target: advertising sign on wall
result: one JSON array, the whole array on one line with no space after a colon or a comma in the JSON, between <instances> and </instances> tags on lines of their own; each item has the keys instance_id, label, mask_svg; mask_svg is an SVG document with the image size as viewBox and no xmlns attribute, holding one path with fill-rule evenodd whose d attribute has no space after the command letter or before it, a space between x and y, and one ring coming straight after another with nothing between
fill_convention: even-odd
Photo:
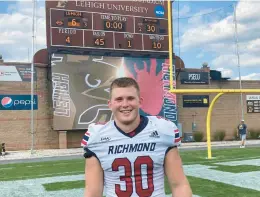
<instances>
[{"instance_id":1,"label":"advertising sign on wall","mask_svg":"<svg viewBox=\"0 0 260 197\"><path fill-rule=\"evenodd\" d=\"M143 115L152 115L164 117L176 123L177 121L176 94L170 93L169 70L168 60L164 59L139 58L121 57L95 56L88 56L64 54L52 54L52 81L53 91L52 95L54 119L53 126L55 130L66 130L87 129L88 125L94 122L103 122L113 119L112 113L108 106L107 102L109 98L109 88L111 83L115 78L125 76L135 78L140 87L140 93L144 100L140 112Z\"/></svg>"},{"instance_id":2,"label":"advertising sign on wall","mask_svg":"<svg viewBox=\"0 0 260 197\"><path fill-rule=\"evenodd\" d=\"M181 72L180 74L180 78L181 84L188 84L201 85L199 84L204 85L209 84L209 73L207 72Z\"/></svg>"},{"instance_id":3,"label":"advertising sign on wall","mask_svg":"<svg viewBox=\"0 0 260 197\"><path fill-rule=\"evenodd\" d=\"M26 65L27 66L0 66L0 81L17 81L30 82L31 80L31 67ZM34 69L34 81L36 81L36 69Z\"/></svg>"},{"instance_id":4,"label":"advertising sign on wall","mask_svg":"<svg viewBox=\"0 0 260 197\"><path fill-rule=\"evenodd\" d=\"M187 107L191 108L192 107L209 107L209 96L207 95L183 95L183 107Z\"/></svg>"},{"instance_id":5,"label":"advertising sign on wall","mask_svg":"<svg viewBox=\"0 0 260 197\"><path fill-rule=\"evenodd\" d=\"M0 100L1 102L0 106L0 110L31 110L31 95L0 95ZM34 95L33 102L33 109L36 110L38 109L38 96L36 95Z\"/></svg>"},{"instance_id":6,"label":"advertising sign on wall","mask_svg":"<svg viewBox=\"0 0 260 197\"><path fill-rule=\"evenodd\" d=\"M247 102L247 113L260 113L260 95L248 95L246 96Z\"/></svg>"}]
</instances>

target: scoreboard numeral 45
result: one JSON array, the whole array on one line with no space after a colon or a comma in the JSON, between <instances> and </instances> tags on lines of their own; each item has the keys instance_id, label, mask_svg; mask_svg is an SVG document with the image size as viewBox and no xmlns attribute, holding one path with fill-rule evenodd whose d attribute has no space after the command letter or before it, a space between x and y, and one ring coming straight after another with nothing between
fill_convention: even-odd
<instances>
[{"instance_id":1,"label":"scoreboard numeral 45","mask_svg":"<svg viewBox=\"0 0 260 197\"><path fill-rule=\"evenodd\" d=\"M94 44L97 46L104 46L105 44L105 39L103 38L98 38L94 39Z\"/></svg>"},{"instance_id":2,"label":"scoreboard numeral 45","mask_svg":"<svg viewBox=\"0 0 260 197\"><path fill-rule=\"evenodd\" d=\"M152 44L152 48L155 49L161 49L162 48L162 44L159 42L157 42L153 41Z\"/></svg>"}]
</instances>

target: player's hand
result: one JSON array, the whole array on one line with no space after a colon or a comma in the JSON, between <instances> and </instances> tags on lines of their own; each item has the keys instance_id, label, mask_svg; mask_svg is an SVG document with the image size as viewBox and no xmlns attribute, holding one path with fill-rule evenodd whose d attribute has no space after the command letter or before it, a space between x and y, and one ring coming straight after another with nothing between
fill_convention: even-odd
<instances>
[{"instance_id":1,"label":"player's hand","mask_svg":"<svg viewBox=\"0 0 260 197\"><path fill-rule=\"evenodd\" d=\"M143 63L143 69L139 69L136 64L135 62L134 67L134 68L136 75L136 77L131 73L125 65L126 76L134 78L138 83L140 87L140 92L141 96L144 100L144 104L143 102L141 109L145 112L151 115L158 115L160 112L162 108L163 102L163 88L162 75L162 71L160 71L157 75L156 72L157 64L156 59L151 59L150 72L148 71L147 64L144 60Z\"/></svg>"}]
</instances>

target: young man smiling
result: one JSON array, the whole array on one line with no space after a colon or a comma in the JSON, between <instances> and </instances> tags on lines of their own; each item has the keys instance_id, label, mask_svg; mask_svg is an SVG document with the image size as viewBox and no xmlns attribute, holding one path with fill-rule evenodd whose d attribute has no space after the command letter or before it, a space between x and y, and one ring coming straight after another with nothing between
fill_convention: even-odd
<instances>
[{"instance_id":1,"label":"young man smiling","mask_svg":"<svg viewBox=\"0 0 260 197\"><path fill-rule=\"evenodd\" d=\"M107 104L114 114L114 120L104 124L91 124L82 141L82 145L85 151L84 157L86 158L85 173L85 197L102 197L104 185L106 189L106 197L156 197L165 197L164 182L164 176L167 176L173 197L192 197L192 192L189 183L183 171L181 159L176 148L180 143L180 139L179 132L175 124L162 118L154 116L140 116L139 111L142 104L143 100L140 96L140 90L136 81L132 78L123 77L114 80L110 87L110 98Z\"/></svg>"}]
</instances>

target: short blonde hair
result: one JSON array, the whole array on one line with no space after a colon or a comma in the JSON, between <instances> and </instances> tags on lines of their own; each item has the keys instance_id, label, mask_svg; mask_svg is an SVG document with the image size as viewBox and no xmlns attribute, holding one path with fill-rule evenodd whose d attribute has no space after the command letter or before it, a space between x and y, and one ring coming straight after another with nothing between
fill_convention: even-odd
<instances>
[{"instance_id":1,"label":"short blonde hair","mask_svg":"<svg viewBox=\"0 0 260 197\"><path fill-rule=\"evenodd\" d=\"M121 78L117 78L111 83L110 88L110 97L111 99L111 95L113 88L118 87L122 88L127 87L131 87L132 85L135 89L136 88L138 95L139 97L140 95L140 88L138 84L135 79L128 77L119 77Z\"/></svg>"}]
</instances>

